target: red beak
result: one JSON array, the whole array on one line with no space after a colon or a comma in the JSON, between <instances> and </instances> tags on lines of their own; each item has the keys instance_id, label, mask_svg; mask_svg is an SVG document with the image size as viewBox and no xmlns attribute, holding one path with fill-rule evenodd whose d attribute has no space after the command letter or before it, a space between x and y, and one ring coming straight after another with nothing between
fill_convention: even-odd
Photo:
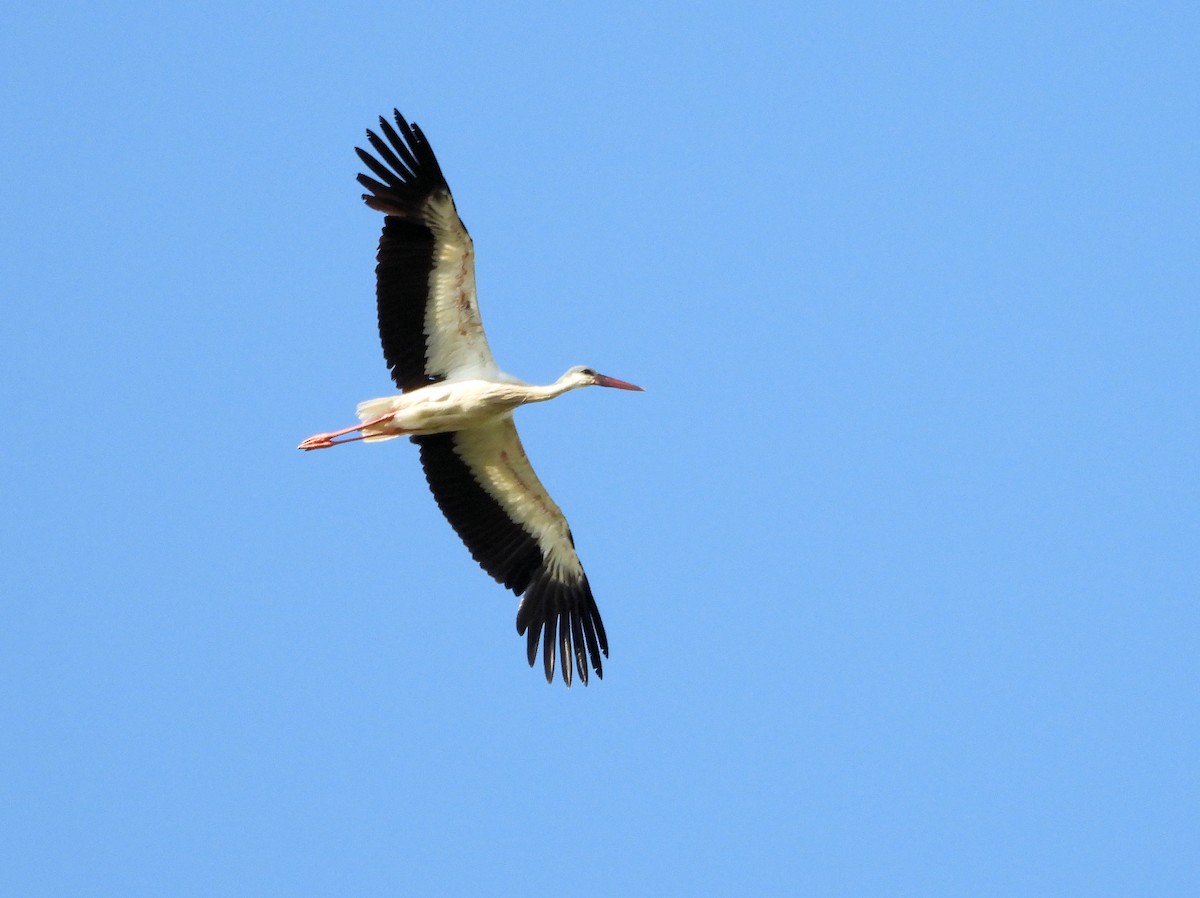
<instances>
[{"instance_id":1,"label":"red beak","mask_svg":"<svg viewBox=\"0 0 1200 898\"><path fill-rule=\"evenodd\" d=\"M601 386L633 391L644 391L643 388L621 380L600 374L596 374L594 380L595 384Z\"/></svg>"}]
</instances>

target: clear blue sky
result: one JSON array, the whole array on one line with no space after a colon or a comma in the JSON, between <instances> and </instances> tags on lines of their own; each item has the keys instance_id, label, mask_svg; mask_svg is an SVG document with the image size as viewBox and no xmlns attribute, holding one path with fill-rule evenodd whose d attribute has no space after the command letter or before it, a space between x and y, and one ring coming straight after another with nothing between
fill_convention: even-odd
<instances>
[{"instance_id":1,"label":"clear blue sky","mask_svg":"<svg viewBox=\"0 0 1200 898\"><path fill-rule=\"evenodd\" d=\"M608 4L590 10L444 3L26 5L9 11L0 37L3 474L3 621L0 625L0 893L16 895L757 894L975 896L1200 894L1200 610L1200 215L1200 15L1195 4ZM612 640L605 681L567 690L527 668L513 624L517 601L479 571L437 511L406 441L302 455L300 438L352 422L355 403L391 390L374 329L373 260L381 218L360 203L353 145L393 105L426 128L476 242L482 313L501 365L536 382L581 363L646 386L645 395L589 390L518 414L528 452L571 521Z\"/></svg>"}]
</instances>

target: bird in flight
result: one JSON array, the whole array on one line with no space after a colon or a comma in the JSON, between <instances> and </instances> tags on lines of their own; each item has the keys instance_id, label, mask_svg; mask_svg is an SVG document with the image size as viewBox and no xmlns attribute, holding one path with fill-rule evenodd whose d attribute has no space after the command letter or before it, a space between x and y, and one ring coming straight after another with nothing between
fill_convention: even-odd
<instances>
[{"instance_id":1,"label":"bird in flight","mask_svg":"<svg viewBox=\"0 0 1200 898\"><path fill-rule=\"evenodd\" d=\"M357 147L356 153L373 175L358 174L366 205L386 215L377 255L377 311L384 356L400 394L361 402L356 409L360 424L307 438L298 448L312 451L358 440L373 442L408 436L418 447L427 482L441 510L475 559L488 574L521 597L516 622L518 634L526 636L528 664L535 665L540 638L546 681L553 682L557 652L563 681L570 687L574 668L586 686L589 666L603 678L601 655L609 656L605 630L565 517L537 477L521 445L512 414L521 405L548 400L580 387L601 386L637 391L643 389L583 366L572 367L551 385L530 385L498 369L484 334L476 298L473 243L457 212L448 184L422 130L394 111L395 127L380 117L378 134L366 131L374 154Z\"/></svg>"}]
</instances>

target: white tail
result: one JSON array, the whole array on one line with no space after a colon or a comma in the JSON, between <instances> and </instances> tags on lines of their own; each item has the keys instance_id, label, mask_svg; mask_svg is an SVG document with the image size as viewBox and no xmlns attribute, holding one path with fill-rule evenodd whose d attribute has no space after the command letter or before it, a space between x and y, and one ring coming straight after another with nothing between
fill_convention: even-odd
<instances>
[{"instance_id":1,"label":"white tail","mask_svg":"<svg viewBox=\"0 0 1200 898\"><path fill-rule=\"evenodd\" d=\"M384 397L361 402L357 405L356 412L361 422L369 421L394 411L394 397ZM377 428L369 427L362 430L363 442L378 442L393 439L400 435L394 432L383 432Z\"/></svg>"}]
</instances>

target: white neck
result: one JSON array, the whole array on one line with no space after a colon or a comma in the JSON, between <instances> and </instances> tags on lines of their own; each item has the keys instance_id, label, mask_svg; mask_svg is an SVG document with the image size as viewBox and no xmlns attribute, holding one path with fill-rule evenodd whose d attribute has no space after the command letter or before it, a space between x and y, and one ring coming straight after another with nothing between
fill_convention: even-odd
<instances>
[{"instance_id":1,"label":"white neck","mask_svg":"<svg viewBox=\"0 0 1200 898\"><path fill-rule=\"evenodd\" d=\"M526 395L525 402L538 402L550 400L584 385L565 375L555 382L547 385L527 385L523 391Z\"/></svg>"}]
</instances>

